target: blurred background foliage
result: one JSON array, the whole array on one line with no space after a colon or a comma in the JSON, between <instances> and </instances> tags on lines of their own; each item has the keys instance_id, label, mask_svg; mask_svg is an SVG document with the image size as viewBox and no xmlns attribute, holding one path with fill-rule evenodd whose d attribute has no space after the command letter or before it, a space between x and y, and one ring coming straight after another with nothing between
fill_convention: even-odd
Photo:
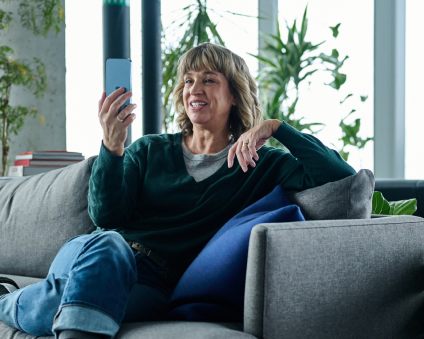
<instances>
[{"instance_id":1,"label":"blurred background foliage","mask_svg":"<svg viewBox=\"0 0 424 339\"><path fill-rule=\"evenodd\" d=\"M196 0L196 3L182 8L181 13L182 15L172 22L170 26L167 30L163 30L162 52L163 58L163 88L162 86L163 100L162 106L163 114L163 125L166 134L169 130L169 126L174 120L175 113L172 106L172 92L178 81L177 73L178 61L183 54L192 48L204 42L209 42L220 45L225 46L224 42L216 29L216 25L211 20L208 14L207 0ZM176 30L180 29L182 34L178 44L174 45L166 40L166 31Z\"/></svg>"},{"instance_id":2,"label":"blurred background foliage","mask_svg":"<svg viewBox=\"0 0 424 339\"><path fill-rule=\"evenodd\" d=\"M287 38L283 40L278 19L277 21L277 35L261 35L265 43L265 48L261 49L258 55L251 55L258 59L262 66L256 79L260 91L260 95L264 110L264 119L277 119L285 122L302 132L315 134L326 126L320 122L303 122L304 117L296 117L296 106L301 99L299 95L299 87L301 83L306 81L311 82L310 76L317 72L326 72L331 75L332 81L325 84L338 92L347 79L347 75L340 71L348 57L342 58L336 48L329 55L319 52L320 47L325 41L314 45L306 38L308 26L307 11L306 5L299 31L296 20L291 27L286 23L288 33ZM165 132L169 132L175 117L175 113L172 106L172 91L178 81L177 74L178 60L185 52L203 42L209 42L226 46L218 31L216 23L211 21L207 11L214 11L207 6L207 0L197 0L193 4L181 9L181 15L170 26L163 30L163 124ZM349 113L345 113L339 124L341 130L340 147L333 145L347 162L349 154L348 147L364 148L366 143L374 138L364 138L359 137L361 121L358 117L350 123L357 109L352 109ZM340 23L330 28L333 38L338 38ZM276 139L270 138L267 145L285 149ZM341 112L343 112L343 103L354 94L348 94L340 103ZM173 40L167 40L168 32L174 32ZM361 96L361 103L366 100L368 96ZM176 30L181 38L174 39ZM232 15L243 15L237 13L227 12Z\"/></svg>"}]
</instances>

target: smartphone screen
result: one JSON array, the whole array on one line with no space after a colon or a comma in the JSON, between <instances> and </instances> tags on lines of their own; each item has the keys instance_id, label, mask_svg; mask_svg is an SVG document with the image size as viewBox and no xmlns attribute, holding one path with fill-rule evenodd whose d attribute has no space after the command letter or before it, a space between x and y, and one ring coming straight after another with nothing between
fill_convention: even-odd
<instances>
[{"instance_id":1,"label":"smartphone screen","mask_svg":"<svg viewBox=\"0 0 424 339\"><path fill-rule=\"evenodd\" d=\"M130 59L107 59L106 64L106 97L121 87L125 88L125 92L132 91L132 63ZM122 105L118 111L118 113L131 103L131 98Z\"/></svg>"}]
</instances>

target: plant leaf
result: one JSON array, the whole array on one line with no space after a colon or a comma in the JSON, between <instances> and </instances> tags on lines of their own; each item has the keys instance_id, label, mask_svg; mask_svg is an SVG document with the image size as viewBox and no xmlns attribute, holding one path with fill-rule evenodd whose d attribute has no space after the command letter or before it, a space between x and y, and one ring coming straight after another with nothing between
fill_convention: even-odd
<instances>
[{"instance_id":1,"label":"plant leaf","mask_svg":"<svg viewBox=\"0 0 424 339\"><path fill-rule=\"evenodd\" d=\"M390 211L390 207L389 203L383 196L381 192L377 191L375 191L373 195L372 202L372 214L378 214L389 215Z\"/></svg>"},{"instance_id":2,"label":"plant leaf","mask_svg":"<svg viewBox=\"0 0 424 339\"><path fill-rule=\"evenodd\" d=\"M395 201L389 202L390 208L390 215L412 215L417 209L417 200L415 199L408 199L410 200L405 200Z\"/></svg>"},{"instance_id":3,"label":"plant leaf","mask_svg":"<svg viewBox=\"0 0 424 339\"><path fill-rule=\"evenodd\" d=\"M344 101L345 103L345 100L354 95L352 94L349 94L341 101L340 102L341 105Z\"/></svg>"},{"instance_id":4,"label":"plant leaf","mask_svg":"<svg viewBox=\"0 0 424 339\"><path fill-rule=\"evenodd\" d=\"M332 27L331 26L329 27L332 31L333 33L333 37L337 38L335 37L337 37L339 33L338 28L340 27L341 23L337 24L336 26Z\"/></svg>"}]
</instances>

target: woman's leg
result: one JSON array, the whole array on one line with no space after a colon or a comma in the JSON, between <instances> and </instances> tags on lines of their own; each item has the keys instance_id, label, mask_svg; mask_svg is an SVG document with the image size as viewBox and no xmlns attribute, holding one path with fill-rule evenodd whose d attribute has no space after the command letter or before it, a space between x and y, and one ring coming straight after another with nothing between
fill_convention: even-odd
<instances>
[{"instance_id":1,"label":"woman's leg","mask_svg":"<svg viewBox=\"0 0 424 339\"><path fill-rule=\"evenodd\" d=\"M41 282L16 291L3 297L0 301L0 319L12 326L33 335L51 335L63 330L76 330L102 334L114 337L124 316L127 301L130 290L137 279L137 269L133 251L118 232L108 231L99 234L81 235L70 240L60 250L51 266L47 278Z\"/></svg>"}]
</instances>

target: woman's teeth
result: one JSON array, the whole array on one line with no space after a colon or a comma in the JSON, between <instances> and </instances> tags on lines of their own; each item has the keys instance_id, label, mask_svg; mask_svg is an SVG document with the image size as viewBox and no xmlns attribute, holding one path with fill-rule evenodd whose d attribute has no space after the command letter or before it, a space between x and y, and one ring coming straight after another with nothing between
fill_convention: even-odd
<instances>
[{"instance_id":1,"label":"woman's teeth","mask_svg":"<svg viewBox=\"0 0 424 339\"><path fill-rule=\"evenodd\" d=\"M191 103L192 108L193 107L197 107L206 105L206 103L196 102L195 103Z\"/></svg>"}]
</instances>

